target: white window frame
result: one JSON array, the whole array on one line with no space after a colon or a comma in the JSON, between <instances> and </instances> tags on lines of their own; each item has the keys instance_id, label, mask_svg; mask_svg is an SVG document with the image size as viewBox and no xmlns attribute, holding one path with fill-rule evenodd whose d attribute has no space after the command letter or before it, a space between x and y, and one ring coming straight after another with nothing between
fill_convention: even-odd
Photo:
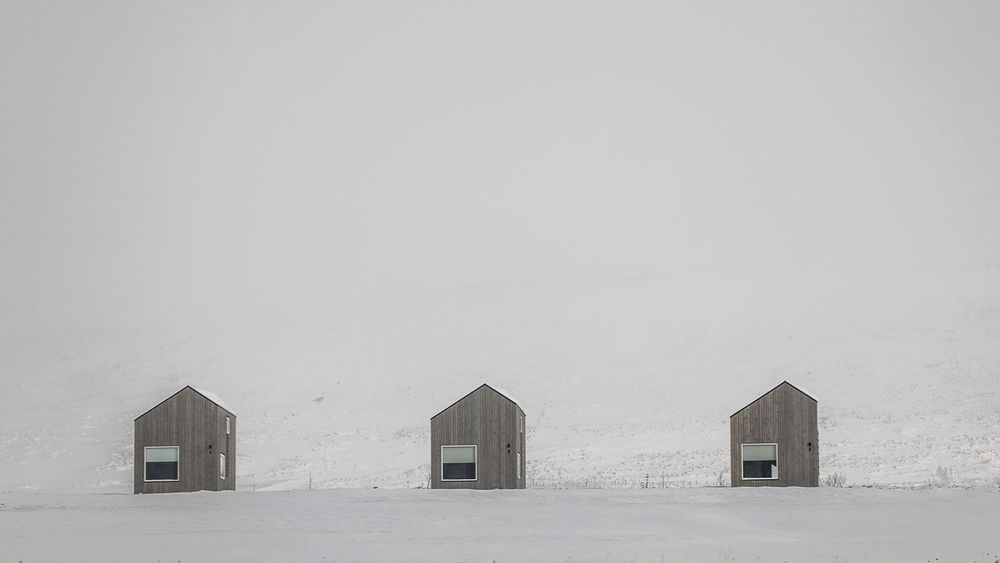
<instances>
[{"instance_id":1,"label":"white window frame","mask_svg":"<svg viewBox=\"0 0 1000 563\"><path fill-rule=\"evenodd\" d=\"M465 445L445 445L441 446L440 467L441 482L470 482L478 480L478 449L477 445L471 444L467 444ZM475 468L475 477L471 479L449 479L445 478L443 469L444 467L444 448L467 448L471 446L474 450Z\"/></svg>"},{"instance_id":2,"label":"white window frame","mask_svg":"<svg viewBox=\"0 0 1000 563\"><path fill-rule=\"evenodd\" d=\"M180 457L179 446L145 446L143 453L143 478L144 482L180 482ZM146 460L147 456L147 449L157 449L172 448L177 450L177 479L148 479L146 474L147 464Z\"/></svg>"},{"instance_id":3,"label":"white window frame","mask_svg":"<svg viewBox=\"0 0 1000 563\"><path fill-rule=\"evenodd\" d=\"M516 471L516 476L517 480L522 479L522 471L521 467L522 463L522 456L518 451L516 454L516 460L517 464Z\"/></svg>"},{"instance_id":4,"label":"white window frame","mask_svg":"<svg viewBox=\"0 0 1000 563\"><path fill-rule=\"evenodd\" d=\"M745 477L743 473L743 446L774 446L775 456L774 465L778 468L778 456L779 456L777 443L745 443L740 445L740 454L741 452L740 460L741 480L778 480L780 476L770 477Z\"/></svg>"},{"instance_id":5,"label":"white window frame","mask_svg":"<svg viewBox=\"0 0 1000 563\"><path fill-rule=\"evenodd\" d=\"M227 476L226 455L225 453L219 453L219 475L222 480L226 480Z\"/></svg>"},{"instance_id":6,"label":"white window frame","mask_svg":"<svg viewBox=\"0 0 1000 563\"><path fill-rule=\"evenodd\" d=\"M226 416L225 419L226 435L230 435L231 433L231 428L230 417Z\"/></svg>"}]
</instances>

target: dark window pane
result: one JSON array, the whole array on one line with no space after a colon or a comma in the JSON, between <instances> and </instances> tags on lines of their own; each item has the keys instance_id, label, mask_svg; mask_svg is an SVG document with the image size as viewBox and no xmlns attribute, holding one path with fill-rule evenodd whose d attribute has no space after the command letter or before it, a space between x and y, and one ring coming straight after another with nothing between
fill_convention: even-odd
<instances>
[{"instance_id":1,"label":"dark window pane","mask_svg":"<svg viewBox=\"0 0 1000 563\"><path fill-rule=\"evenodd\" d=\"M772 478L772 466L774 462L769 460L763 460L759 461L743 461L743 478Z\"/></svg>"},{"instance_id":2,"label":"dark window pane","mask_svg":"<svg viewBox=\"0 0 1000 563\"><path fill-rule=\"evenodd\" d=\"M178 462L146 462L146 480L178 480Z\"/></svg>"},{"instance_id":3,"label":"dark window pane","mask_svg":"<svg viewBox=\"0 0 1000 563\"><path fill-rule=\"evenodd\" d=\"M443 466L443 479L475 479L476 465L475 463L445 463Z\"/></svg>"}]
</instances>

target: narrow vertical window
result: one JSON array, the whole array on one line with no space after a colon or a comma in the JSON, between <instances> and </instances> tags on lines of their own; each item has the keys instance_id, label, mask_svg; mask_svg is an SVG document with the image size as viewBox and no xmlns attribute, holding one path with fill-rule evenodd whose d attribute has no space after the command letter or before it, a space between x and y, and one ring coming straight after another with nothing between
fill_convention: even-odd
<instances>
[{"instance_id":1,"label":"narrow vertical window","mask_svg":"<svg viewBox=\"0 0 1000 563\"><path fill-rule=\"evenodd\" d=\"M516 461L517 465L516 470L516 477L519 481L522 477L522 471L521 467L522 465L522 461L521 454L517 452L516 457Z\"/></svg>"},{"instance_id":2,"label":"narrow vertical window","mask_svg":"<svg viewBox=\"0 0 1000 563\"><path fill-rule=\"evenodd\" d=\"M442 446L441 452L442 468L441 477L443 481L473 481L477 479L477 447L474 445L464 445L460 446Z\"/></svg>"},{"instance_id":3,"label":"narrow vertical window","mask_svg":"<svg viewBox=\"0 0 1000 563\"><path fill-rule=\"evenodd\" d=\"M179 446L156 446L156 447L144 447L144 480L148 482L163 481L179 481Z\"/></svg>"},{"instance_id":4,"label":"narrow vertical window","mask_svg":"<svg viewBox=\"0 0 1000 563\"><path fill-rule=\"evenodd\" d=\"M742 464L742 480L778 479L777 452L777 444L741 444Z\"/></svg>"},{"instance_id":5,"label":"narrow vertical window","mask_svg":"<svg viewBox=\"0 0 1000 563\"><path fill-rule=\"evenodd\" d=\"M227 476L226 455L220 452L219 457L219 474L221 479L225 480Z\"/></svg>"},{"instance_id":6,"label":"narrow vertical window","mask_svg":"<svg viewBox=\"0 0 1000 563\"><path fill-rule=\"evenodd\" d=\"M231 430L230 417L229 419L228 415L225 419L226 434L230 436Z\"/></svg>"}]
</instances>

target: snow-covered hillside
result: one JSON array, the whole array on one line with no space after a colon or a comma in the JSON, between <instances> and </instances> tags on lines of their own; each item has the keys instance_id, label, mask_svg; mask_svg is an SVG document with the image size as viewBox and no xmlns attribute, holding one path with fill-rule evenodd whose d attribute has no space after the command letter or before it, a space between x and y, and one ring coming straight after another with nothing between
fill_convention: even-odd
<instances>
[{"instance_id":1,"label":"snow-covered hillside","mask_svg":"<svg viewBox=\"0 0 1000 563\"><path fill-rule=\"evenodd\" d=\"M519 280L338 301L307 312L263 313L248 303L246 315L225 325L74 335L72 347L37 339L34 346L4 352L6 382L0 398L0 491L74 489L89 491L127 491L131 489L132 419L187 383L213 390L233 406L239 416L237 475L240 490L343 487L420 487L428 481L429 417L484 381L501 386L518 396L528 416L528 478L533 487L581 487L686 486L715 484L728 470L728 416L784 378L819 396L822 474L845 473L849 484L922 484L932 480L989 486L1000 476L1000 273L995 268L844 276L837 273L716 273Z\"/></svg>"}]
</instances>

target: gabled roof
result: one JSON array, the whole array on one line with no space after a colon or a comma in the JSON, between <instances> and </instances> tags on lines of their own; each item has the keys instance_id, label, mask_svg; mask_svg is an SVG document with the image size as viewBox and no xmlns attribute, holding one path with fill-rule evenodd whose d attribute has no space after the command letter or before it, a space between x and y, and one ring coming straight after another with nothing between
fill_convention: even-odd
<instances>
[{"instance_id":1,"label":"gabled roof","mask_svg":"<svg viewBox=\"0 0 1000 563\"><path fill-rule=\"evenodd\" d=\"M496 392L503 396L516 405L520 407L519 401L514 398L511 394L504 389L497 387L484 384L484 386L490 387L492 389Z\"/></svg>"},{"instance_id":2,"label":"gabled roof","mask_svg":"<svg viewBox=\"0 0 1000 563\"><path fill-rule=\"evenodd\" d=\"M187 385L140 415L133 420L137 420L184 391L186 389L190 389L197 394L215 404L224 410L235 416L235 412L228 407L216 394L209 391L192 387Z\"/></svg>"},{"instance_id":3,"label":"gabled roof","mask_svg":"<svg viewBox=\"0 0 1000 563\"><path fill-rule=\"evenodd\" d=\"M731 415L730 418L738 414L764 397L778 389L783 385L787 385L815 402L818 402L816 398L811 394L792 384L787 381L783 381L756 399L752 401Z\"/></svg>"},{"instance_id":4,"label":"gabled roof","mask_svg":"<svg viewBox=\"0 0 1000 563\"><path fill-rule=\"evenodd\" d=\"M231 414L236 414L227 404L226 405L218 395L210 391L206 390L202 388L191 388L195 391L200 394Z\"/></svg>"},{"instance_id":5,"label":"gabled roof","mask_svg":"<svg viewBox=\"0 0 1000 563\"><path fill-rule=\"evenodd\" d=\"M485 387L502 396L520 408L521 408L520 404L510 395L504 391L484 383L467 394L454 402L450 405L430 418L435 418L456 404L460 402L479 390Z\"/></svg>"}]
</instances>

